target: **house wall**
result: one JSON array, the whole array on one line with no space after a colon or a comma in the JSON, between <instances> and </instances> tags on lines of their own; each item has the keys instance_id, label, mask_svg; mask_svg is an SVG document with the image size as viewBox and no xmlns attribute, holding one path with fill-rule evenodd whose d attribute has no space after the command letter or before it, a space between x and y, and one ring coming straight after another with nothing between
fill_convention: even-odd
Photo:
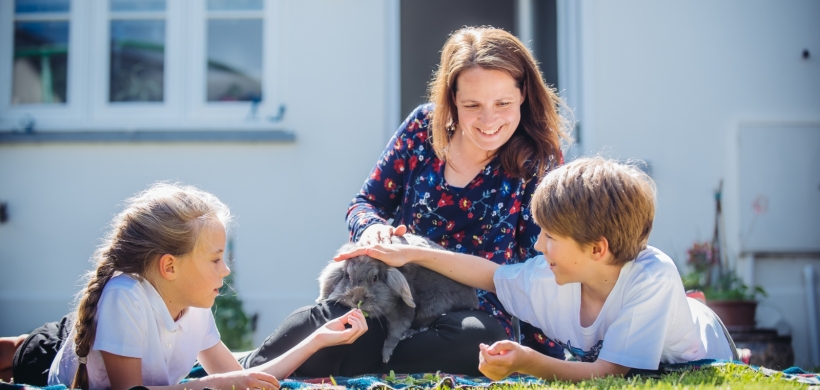
<instances>
[{"instance_id":1,"label":"house wall","mask_svg":"<svg viewBox=\"0 0 820 390\"><path fill-rule=\"evenodd\" d=\"M387 23L393 23L396 3L379 1L314 1L283 2L281 65L284 102L288 105L284 127L297 135L294 143L57 144L0 145L0 200L8 203L9 221L0 226L0 335L18 334L59 318L69 310L73 296L81 287L77 278L91 267L88 261L112 217L120 210L121 201L159 180L178 181L199 186L226 201L237 218L230 235L234 238L236 284L248 312L260 314L255 340L259 344L293 309L312 303L318 293L316 276L348 236L344 218L349 202L362 184L387 141L386 135L399 125L393 116L399 101L395 87L389 89L389 73L395 64L389 64Z\"/></svg>"},{"instance_id":2,"label":"house wall","mask_svg":"<svg viewBox=\"0 0 820 390\"><path fill-rule=\"evenodd\" d=\"M711 240L715 214L714 193L721 178L724 182L723 200L726 238L730 260L736 261L741 253L741 237L750 227L740 225L742 209L753 205L739 203L739 132L743 124L772 123L779 124L820 123L820 22L820 3L810 0L782 2L770 0L659 2L648 0L559 2L559 40L563 46L562 86L580 122L583 154L599 154L616 159L640 159L648 161L658 189L656 220L649 244L664 250L682 266L687 248L696 240ZM806 258L793 257L760 260L754 270L742 269L741 273L772 291L763 305L784 314L794 337L796 364L810 367L806 318L787 314L805 310L801 272L803 263L812 263L820 270L820 260L813 254ZM773 325L768 308L758 313L758 324ZM778 234L786 235L802 227L787 223ZM772 160L772 164L791 164L790 159ZM759 150L760 158L770 158L766 150ZM803 50L811 52L809 60L802 57Z\"/></svg>"}]
</instances>

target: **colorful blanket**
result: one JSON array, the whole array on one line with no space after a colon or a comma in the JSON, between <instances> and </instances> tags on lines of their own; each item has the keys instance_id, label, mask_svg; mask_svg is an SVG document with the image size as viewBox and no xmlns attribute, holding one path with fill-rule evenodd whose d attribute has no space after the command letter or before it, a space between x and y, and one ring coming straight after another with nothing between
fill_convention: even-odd
<instances>
[{"instance_id":1,"label":"colorful blanket","mask_svg":"<svg viewBox=\"0 0 820 390\"><path fill-rule=\"evenodd\" d=\"M341 388L361 390L368 390L377 388L401 390L425 389L446 386L452 388L489 388L494 385L503 384L535 385L545 383L542 379L526 375L514 375L499 381L492 381L485 377L472 377L439 373L429 374L416 374L366 375L355 377L300 378L289 378L281 382L282 389L316 389ZM629 375L638 375L657 378L665 374L677 373L709 367L717 367L729 364L743 364L738 362L711 360L701 360L687 363L662 365L659 370L633 370ZM779 376L783 380L813 385L820 385L820 374L807 372L797 367L793 367L783 371L778 371L756 366L748 366L767 376ZM0 390L67 390L65 386L51 386L42 388L23 384L11 384L0 382Z\"/></svg>"}]
</instances>

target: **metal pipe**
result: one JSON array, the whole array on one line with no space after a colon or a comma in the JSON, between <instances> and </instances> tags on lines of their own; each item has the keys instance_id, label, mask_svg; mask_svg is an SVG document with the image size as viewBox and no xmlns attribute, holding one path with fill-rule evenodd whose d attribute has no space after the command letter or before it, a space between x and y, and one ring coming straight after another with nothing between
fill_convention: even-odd
<instances>
[{"instance_id":1,"label":"metal pipe","mask_svg":"<svg viewBox=\"0 0 820 390\"><path fill-rule=\"evenodd\" d=\"M809 330L809 335L812 363L815 367L820 366L820 335L818 332L818 316L816 300L816 290L814 268L809 264L804 267L803 273L805 284L807 311Z\"/></svg>"},{"instance_id":2,"label":"metal pipe","mask_svg":"<svg viewBox=\"0 0 820 390\"><path fill-rule=\"evenodd\" d=\"M516 17L518 37L524 45L532 51L535 49L533 40L534 36L534 13L533 11L534 7L533 0L518 0L516 8L517 12Z\"/></svg>"}]
</instances>

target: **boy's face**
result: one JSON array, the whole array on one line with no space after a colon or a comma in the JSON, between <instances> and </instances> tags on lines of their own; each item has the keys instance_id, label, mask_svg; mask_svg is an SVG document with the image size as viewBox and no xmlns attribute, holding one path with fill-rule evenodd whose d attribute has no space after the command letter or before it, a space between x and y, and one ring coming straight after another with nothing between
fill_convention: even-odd
<instances>
[{"instance_id":1,"label":"boy's face","mask_svg":"<svg viewBox=\"0 0 820 390\"><path fill-rule=\"evenodd\" d=\"M554 273L556 282L560 285L575 282L583 282L583 275L588 267L588 257L586 252L582 246L576 241L571 238L554 234L542 228L534 247L534 248L542 253L552 272Z\"/></svg>"}]
</instances>

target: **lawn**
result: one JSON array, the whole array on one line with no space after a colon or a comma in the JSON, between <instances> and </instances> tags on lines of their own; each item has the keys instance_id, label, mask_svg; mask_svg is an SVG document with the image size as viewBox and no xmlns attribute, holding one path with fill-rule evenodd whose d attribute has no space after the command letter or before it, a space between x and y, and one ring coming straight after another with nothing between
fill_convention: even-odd
<instances>
[{"instance_id":1,"label":"lawn","mask_svg":"<svg viewBox=\"0 0 820 390\"><path fill-rule=\"evenodd\" d=\"M509 390L544 389L686 389L690 390L701 389L808 389L809 385L783 379L783 374L777 373L771 376L767 376L747 366L738 364L728 364L720 367L706 367L674 373L666 374L658 378L651 378L639 376L628 378L613 377L585 381L577 383L540 381L535 383L504 383L490 386L492 389ZM454 383L436 375L427 374L422 378L412 378L398 375L382 377L380 380L398 389L411 389L448 388Z\"/></svg>"}]
</instances>

